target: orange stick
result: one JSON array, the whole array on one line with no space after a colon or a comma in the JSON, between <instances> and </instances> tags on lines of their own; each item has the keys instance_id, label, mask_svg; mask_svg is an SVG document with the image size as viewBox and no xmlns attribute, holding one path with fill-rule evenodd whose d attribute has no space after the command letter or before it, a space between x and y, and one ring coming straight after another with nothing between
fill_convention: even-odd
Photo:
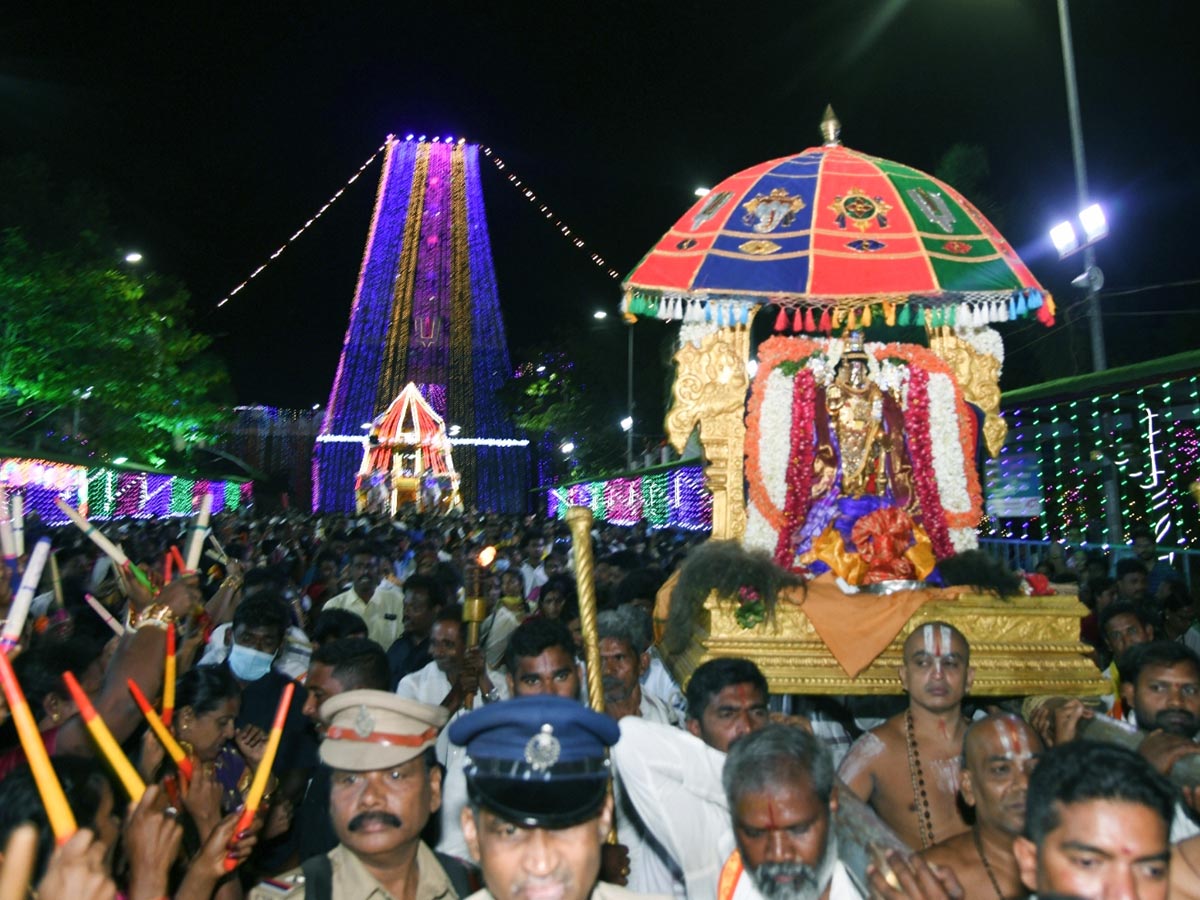
<instances>
[{"instance_id":1,"label":"orange stick","mask_svg":"<svg viewBox=\"0 0 1200 900\"><path fill-rule=\"evenodd\" d=\"M175 565L177 570L177 574L182 575L187 573L187 569L185 561L177 545L171 545L170 552L171 558L175 561Z\"/></svg>"},{"instance_id":2,"label":"orange stick","mask_svg":"<svg viewBox=\"0 0 1200 900\"><path fill-rule=\"evenodd\" d=\"M182 748L163 723L161 719L136 683L132 679L128 679L127 684L129 689L147 722L174 762L181 776L185 779L190 781L193 776L193 765Z\"/></svg>"},{"instance_id":3,"label":"orange stick","mask_svg":"<svg viewBox=\"0 0 1200 900\"><path fill-rule=\"evenodd\" d=\"M40 795L57 842L61 845L77 831L76 821L54 770L42 739L25 697L7 656L0 652L0 680L21 744L31 768Z\"/></svg>"},{"instance_id":4,"label":"orange stick","mask_svg":"<svg viewBox=\"0 0 1200 900\"><path fill-rule=\"evenodd\" d=\"M234 833L234 839L250 826L261 803L282 736L284 725L293 697L295 685L289 682L284 689L276 712L263 756L244 799L244 808ZM224 862L225 870L232 871L236 866L236 861L227 856Z\"/></svg>"},{"instance_id":5,"label":"orange stick","mask_svg":"<svg viewBox=\"0 0 1200 900\"><path fill-rule=\"evenodd\" d=\"M65 682L89 732L101 753L108 762L123 785L133 804L137 804L145 793L146 785L117 742L72 673L68 671L63 676Z\"/></svg>"},{"instance_id":6,"label":"orange stick","mask_svg":"<svg viewBox=\"0 0 1200 900\"><path fill-rule=\"evenodd\" d=\"M166 652L162 707L162 720L165 725L170 726L172 722L175 705L176 667L176 634L175 623L168 623L166 638Z\"/></svg>"},{"instance_id":7,"label":"orange stick","mask_svg":"<svg viewBox=\"0 0 1200 900\"><path fill-rule=\"evenodd\" d=\"M163 581L164 585L171 582L173 573L173 566L174 560L170 553L164 554L163 571Z\"/></svg>"}]
</instances>

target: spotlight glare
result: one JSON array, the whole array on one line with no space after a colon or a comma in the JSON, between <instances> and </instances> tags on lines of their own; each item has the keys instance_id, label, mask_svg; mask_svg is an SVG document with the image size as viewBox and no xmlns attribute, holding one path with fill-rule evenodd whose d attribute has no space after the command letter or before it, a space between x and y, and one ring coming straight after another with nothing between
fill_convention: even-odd
<instances>
[{"instance_id":1,"label":"spotlight glare","mask_svg":"<svg viewBox=\"0 0 1200 900\"><path fill-rule=\"evenodd\" d=\"M1054 226L1050 231L1050 237L1060 257L1064 257L1078 249L1079 243L1074 227L1068 220Z\"/></svg>"}]
</instances>

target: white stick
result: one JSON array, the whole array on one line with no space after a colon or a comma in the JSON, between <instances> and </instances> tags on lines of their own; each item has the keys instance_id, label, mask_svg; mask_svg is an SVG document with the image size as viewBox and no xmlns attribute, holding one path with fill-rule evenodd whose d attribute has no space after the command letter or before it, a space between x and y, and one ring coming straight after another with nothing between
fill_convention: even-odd
<instances>
[{"instance_id":1,"label":"white stick","mask_svg":"<svg viewBox=\"0 0 1200 900\"><path fill-rule=\"evenodd\" d=\"M6 561L15 563L16 555L15 542L10 519L9 502L6 489L0 483L0 549Z\"/></svg>"},{"instance_id":2,"label":"white stick","mask_svg":"<svg viewBox=\"0 0 1200 900\"><path fill-rule=\"evenodd\" d=\"M189 538L188 547L185 559L186 571L193 572L197 571L209 523L213 501L213 496L210 492L202 496L198 515Z\"/></svg>"},{"instance_id":3,"label":"white stick","mask_svg":"<svg viewBox=\"0 0 1200 900\"><path fill-rule=\"evenodd\" d=\"M129 561L126 555L76 510L58 496L55 500L56 506L98 547L113 560L118 567L123 568L129 565Z\"/></svg>"},{"instance_id":4,"label":"white stick","mask_svg":"<svg viewBox=\"0 0 1200 900\"><path fill-rule=\"evenodd\" d=\"M15 543L15 552L18 557L24 555L25 549L24 532L23 497L19 494L13 496L11 501L12 509L12 526Z\"/></svg>"},{"instance_id":5,"label":"white stick","mask_svg":"<svg viewBox=\"0 0 1200 900\"><path fill-rule=\"evenodd\" d=\"M0 640L4 645L13 646L19 643L33 598L49 553L51 543L49 538L41 538L37 543L26 566L18 591L10 606L7 619Z\"/></svg>"},{"instance_id":6,"label":"white stick","mask_svg":"<svg viewBox=\"0 0 1200 900\"><path fill-rule=\"evenodd\" d=\"M85 593L85 599L89 605L106 623L119 637L125 635L125 629L97 599L89 593Z\"/></svg>"}]
</instances>

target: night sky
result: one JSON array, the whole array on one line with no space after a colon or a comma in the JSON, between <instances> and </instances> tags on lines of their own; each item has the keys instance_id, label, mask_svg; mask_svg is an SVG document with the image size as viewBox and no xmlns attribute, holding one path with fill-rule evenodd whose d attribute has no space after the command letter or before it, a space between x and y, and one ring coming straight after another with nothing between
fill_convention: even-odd
<instances>
[{"instance_id":1,"label":"night sky","mask_svg":"<svg viewBox=\"0 0 1200 900\"><path fill-rule=\"evenodd\" d=\"M992 166L985 192L998 202L1002 230L1040 279L1068 306L1081 260L1058 261L1044 232L1076 209L1056 9L1052 0L885 0L678 4L644 0L632 3L416 4L157 4L153 6L29 4L0 21L0 154L32 153L46 160L60 179L81 177L110 191L122 239L157 270L181 277L192 291L196 325L217 337L240 401L300 407L326 402L345 329L379 173L378 163L297 243L222 310L215 304L327 200L390 133L454 134L490 146L593 248L624 274L693 201L692 191L751 165L820 143L817 126L827 101L835 105L847 146L931 171L955 141L983 145ZM1072 15L1092 195L1107 206L1113 234L1098 247L1099 262L1114 292L1197 279L1195 240L1200 191L1195 140L1198 70L1188 3L1074 0ZM571 331L588 334L594 308L617 309L619 286L545 222L489 164L482 173L501 298L514 355ZM1118 365L1193 347L1200 330L1190 285L1105 297L1110 363ZM1065 343L1022 325L1008 326L1006 386L1022 385L1048 369L1038 354L1066 349L1082 372L1089 366L1084 322ZM638 360L653 370L663 329L651 324L639 334Z\"/></svg>"}]
</instances>

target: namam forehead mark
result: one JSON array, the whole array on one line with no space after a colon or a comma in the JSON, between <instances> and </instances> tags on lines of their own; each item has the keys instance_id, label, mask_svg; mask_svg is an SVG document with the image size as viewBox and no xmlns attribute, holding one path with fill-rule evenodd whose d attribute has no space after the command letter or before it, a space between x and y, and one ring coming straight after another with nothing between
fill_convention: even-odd
<instances>
[{"instance_id":1,"label":"namam forehead mark","mask_svg":"<svg viewBox=\"0 0 1200 900\"><path fill-rule=\"evenodd\" d=\"M974 724L968 733L966 741L966 748L969 754L973 749L983 754L984 759L1001 758L1020 763L1029 762L1041 749L1040 744L1030 728L1024 721L1010 714L992 716Z\"/></svg>"},{"instance_id":2,"label":"namam forehead mark","mask_svg":"<svg viewBox=\"0 0 1200 900\"><path fill-rule=\"evenodd\" d=\"M956 656L965 661L969 652L969 646L964 636L957 629L946 623L935 622L924 624L909 635L904 644L904 654L905 660L923 653L930 657L936 666L940 661Z\"/></svg>"}]
</instances>

